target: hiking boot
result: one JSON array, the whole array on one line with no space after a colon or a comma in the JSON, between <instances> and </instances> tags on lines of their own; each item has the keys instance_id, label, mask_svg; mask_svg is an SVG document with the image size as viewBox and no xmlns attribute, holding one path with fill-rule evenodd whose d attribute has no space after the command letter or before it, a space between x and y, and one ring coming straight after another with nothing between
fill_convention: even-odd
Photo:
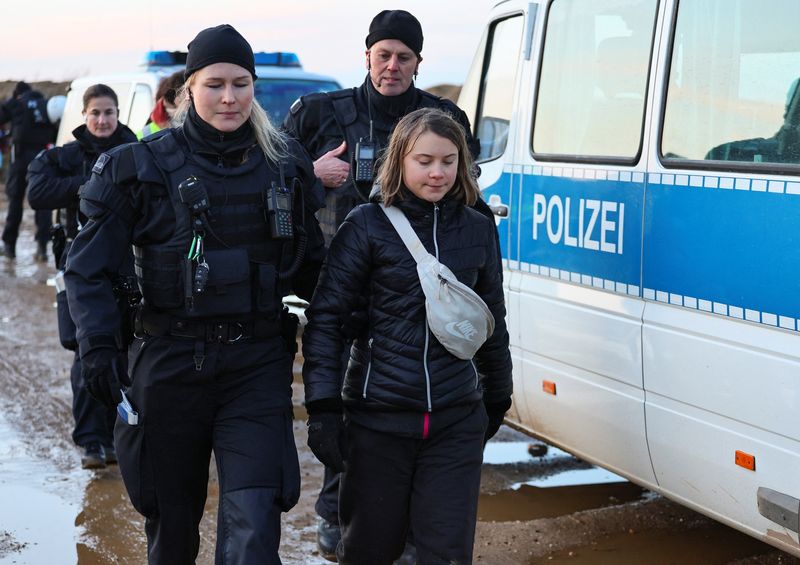
<instances>
[{"instance_id":1,"label":"hiking boot","mask_svg":"<svg viewBox=\"0 0 800 565\"><path fill-rule=\"evenodd\" d=\"M84 446L84 453L81 459L82 468L87 469L98 469L105 468L106 464L106 452L102 445L98 442L92 442Z\"/></svg>"},{"instance_id":2,"label":"hiking boot","mask_svg":"<svg viewBox=\"0 0 800 565\"><path fill-rule=\"evenodd\" d=\"M15 250L15 246L4 243L0 245L0 256L6 257L13 260L16 256Z\"/></svg>"},{"instance_id":3,"label":"hiking boot","mask_svg":"<svg viewBox=\"0 0 800 565\"><path fill-rule=\"evenodd\" d=\"M317 530L317 546L322 557L330 561L337 561L336 553L336 549L341 539L341 531L338 524L334 524L323 519L320 519Z\"/></svg>"},{"instance_id":4,"label":"hiking boot","mask_svg":"<svg viewBox=\"0 0 800 565\"><path fill-rule=\"evenodd\" d=\"M43 263L47 261L47 243L38 243L37 251L34 255L34 260L37 262Z\"/></svg>"},{"instance_id":5,"label":"hiking boot","mask_svg":"<svg viewBox=\"0 0 800 565\"><path fill-rule=\"evenodd\" d=\"M105 456L105 461L106 465L117 464L118 461L116 451L114 446L104 446Z\"/></svg>"}]
</instances>

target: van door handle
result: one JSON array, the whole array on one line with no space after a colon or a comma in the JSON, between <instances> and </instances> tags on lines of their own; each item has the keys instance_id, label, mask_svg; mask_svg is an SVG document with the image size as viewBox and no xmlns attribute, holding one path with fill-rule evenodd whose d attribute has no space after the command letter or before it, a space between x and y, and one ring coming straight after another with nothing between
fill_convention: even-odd
<instances>
[{"instance_id":1,"label":"van door handle","mask_svg":"<svg viewBox=\"0 0 800 565\"><path fill-rule=\"evenodd\" d=\"M502 203L500 196L496 194L492 194L489 199L488 206L494 215L499 217L504 218L508 217L509 213L509 207Z\"/></svg>"}]
</instances>

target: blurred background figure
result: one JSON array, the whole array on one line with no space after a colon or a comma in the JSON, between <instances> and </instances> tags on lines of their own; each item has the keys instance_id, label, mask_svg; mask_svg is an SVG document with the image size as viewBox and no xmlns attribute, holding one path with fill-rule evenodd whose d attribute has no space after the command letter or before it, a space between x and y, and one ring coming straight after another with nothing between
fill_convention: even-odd
<instances>
[{"instance_id":1,"label":"blurred background figure","mask_svg":"<svg viewBox=\"0 0 800 565\"><path fill-rule=\"evenodd\" d=\"M79 189L89 179L93 166L101 154L121 144L136 141L136 136L128 127L118 122L118 98L114 90L104 84L94 84L83 93L83 115L86 123L73 130L74 141L41 153L31 163L28 170L29 202L33 209L45 211L56 210L56 223L53 227L53 253L58 271L56 278L58 325L61 345L67 349L76 352L70 374L73 396L72 408L75 425L72 434L74 443L83 448L82 468L102 468L117 461L113 443L113 429L116 413L115 409L107 407L90 396L81 375L81 365L77 350L76 329L69 312L63 278L67 254L73 240L86 219L79 211ZM118 280L114 286L120 306L127 307L127 296L120 295L123 290L131 287ZM122 271L133 277L133 259L131 253Z\"/></svg>"},{"instance_id":2,"label":"blurred background figure","mask_svg":"<svg viewBox=\"0 0 800 565\"><path fill-rule=\"evenodd\" d=\"M12 141L10 169L6 191L8 198L8 208L6 220L2 235L3 244L0 248L0 254L11 259L16 258L16 247L23 210L23 204L27 187L26 180L26 173L28 166L38 153L54 142L57 130L49 120L47 110L47 102L41 93L32 89L25 81L19 81L16 86L11 98L0 106L0 123L11 122L11 133ZM37 248L35 259L42 262L47 258L47 243L50 238L50 212L45 210L36 212L36 234Z\"/></svg>"},{"instance_id":3,"label":"blurred background figure","mask_svg":"<svg viewBox=\"0 0 800 565\"><path fill-rule=\"evenodd\" d=\"M176 100L177 93L183 85L184 71L180 70L161 80L156 95L156 102L153 110L150 115L146 124L143 129L136 134L137 139L141 139L170 126L170 121L176 110L179 100Z\"/></svg>"}]
</instances>

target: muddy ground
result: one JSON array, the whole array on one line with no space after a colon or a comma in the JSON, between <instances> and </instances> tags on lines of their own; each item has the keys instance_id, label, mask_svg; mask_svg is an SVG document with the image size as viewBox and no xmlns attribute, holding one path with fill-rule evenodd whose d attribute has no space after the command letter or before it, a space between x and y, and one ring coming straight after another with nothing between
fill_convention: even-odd
<instances>
[{"instance_id":1,"label":"muddy ground","mask_svg":"<svg viewBox=\"0 0 800 565\"><path fill-rule=\"evenodd\" d=\"M128 503L116 466L95 472L80 470L80 455L71 442L71 394L68 375L72 355L58 346L55 328L54 289L46 283L55 271L50 264L33 263L32 216L27 212L15 262L0 257L0 564L138 564L146 562L142 519ZM797 559L552 448L542 458L529 455L530 438L504 427L486 450L474 561L487 564L604 563L800 564ZM301 387L297 385L295 433L302 467L303 491L299 504L285 516L281 556L286 564L325 564L316 551L314 501L323 472L305 445ZM217 488L212 479L202 531L202 545L198 564L213 563ZM0 214L5 217L3 201Z\"/></svg>"}]
</instances>

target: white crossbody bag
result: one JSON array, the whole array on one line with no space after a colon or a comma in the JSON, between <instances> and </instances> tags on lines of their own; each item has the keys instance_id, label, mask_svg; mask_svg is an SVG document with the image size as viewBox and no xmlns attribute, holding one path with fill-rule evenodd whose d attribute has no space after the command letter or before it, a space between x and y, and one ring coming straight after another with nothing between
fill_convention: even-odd
<instances>
[{"instance_id":1,"label":"white crossbody bag","mask_svg":"<svg viewBox=\"0 0 800 565\"><path fill-rule=\"evenodd\" d=\"M425 249L403 212L395 207L387 207L380 203L381 207L417 263L417 270L421 286L426 299L426 315L429 328L440 343L453 355L464 360L472 359L477 351L492 334L495 326L494 317L485 302L471 289L459 281L449 268L442 264Z\"/></svg>"}]
</instances>

